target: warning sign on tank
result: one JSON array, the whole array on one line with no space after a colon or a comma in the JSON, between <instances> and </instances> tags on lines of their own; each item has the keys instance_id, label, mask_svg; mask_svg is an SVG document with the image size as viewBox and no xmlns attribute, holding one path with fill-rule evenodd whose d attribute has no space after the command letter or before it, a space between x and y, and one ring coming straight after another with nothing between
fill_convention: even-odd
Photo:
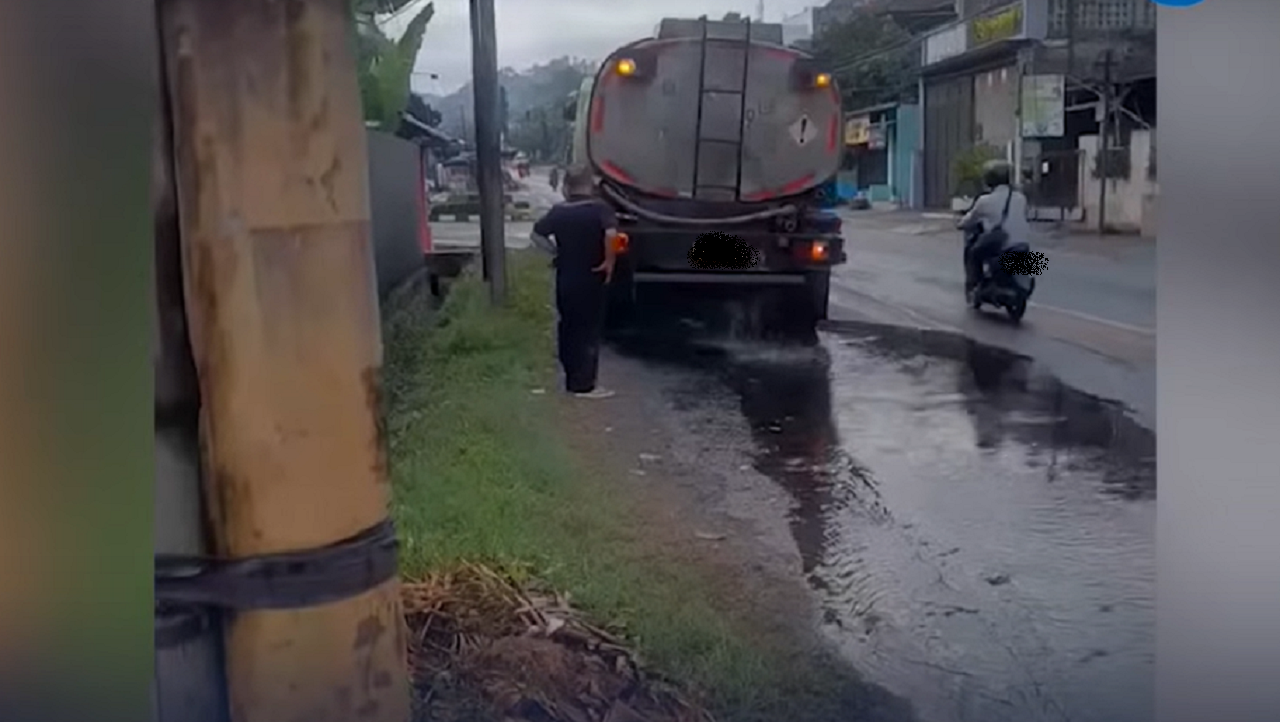
<instances>
[{"instance_id":1,"label":"warning sign on tank","mask_svg":"<svg viewBox=\"0 0 1280 722\"><path fill-rule=\"evenodd\" d=\"M809 119L807 115L803 115L789 127L789 131L790 135L796 144L802 146L806 145L814 140L818 134L818 130L815 124Z\"/></svg>"}]
</instances>

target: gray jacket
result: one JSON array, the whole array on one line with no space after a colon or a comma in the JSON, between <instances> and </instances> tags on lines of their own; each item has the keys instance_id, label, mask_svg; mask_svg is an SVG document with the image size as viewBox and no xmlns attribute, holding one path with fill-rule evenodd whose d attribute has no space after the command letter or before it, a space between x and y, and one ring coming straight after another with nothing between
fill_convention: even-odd
<instances>
[{"instance_id":1,"label":"gray jacket","mask_svg":"<svg viewBox=\"0 0 1280 722\"><path fill-rule=\"evenodd\" d=\"M1027 200L1025 195L1021 192L1002 185L979 197L973 206L957 224L961 230L980 230L985 233L995 227L1000 221L1006 200L1010 194L1008 215L1003 227L1008 235L1008 244L1030 242L1030 228L1027 218Z\"/></svg>"}]
</instances>

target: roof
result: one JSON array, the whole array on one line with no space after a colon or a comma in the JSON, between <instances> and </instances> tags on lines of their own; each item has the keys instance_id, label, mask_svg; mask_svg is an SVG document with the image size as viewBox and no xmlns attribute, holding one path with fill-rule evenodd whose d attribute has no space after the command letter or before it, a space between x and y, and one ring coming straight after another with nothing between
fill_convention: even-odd
<instances>
[{"instance_id":1,"label":"roof","mask_svg":"<svg viewBox=\"0 0 1280 722\"><path fill-rule=\"evenodd\" d=\"M845 111L844 115L846 118L853 117L892 110L904 104L899 102L889 102L860 108L853 110Z\"/></svg>"},{"instance_id":2,"label":"roof","mask_svg":"<svg viewBox=\"0 0 1280 722\"><path fill-rule=\"evenodd\" d=\"M443 143L454 144L461 143L462 141L454 138L437 129L430 126L408 112L403 112L401 115L402 120L424 136Z\"/></svg>"}]
</instances>

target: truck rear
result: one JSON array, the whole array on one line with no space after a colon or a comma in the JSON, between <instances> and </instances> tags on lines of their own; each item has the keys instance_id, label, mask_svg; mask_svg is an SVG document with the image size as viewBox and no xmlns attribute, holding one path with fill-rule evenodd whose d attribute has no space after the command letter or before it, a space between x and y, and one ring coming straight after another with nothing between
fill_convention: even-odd
<instances>
[{"instance_id":1,"label":"truck rear","mask_svg":"<svg viewBox=\"0 0 1280 722\"><path fill-rule=\"evenodd\" d=\"M657 36L632 43L613 52L579 94L572 164L580 165L583 156L600 179L600 194L614 206L629 241L615 275L610 313L623 316L636 303L637 289L648 284L729 285L783 301L789 322L811 327L827 315L829 278L832 266L845 260L838 216L822 208L824 188L840 167L842 115L838 91L831 75L818 68L810 56L782 45L781 25L712 20L662 20Z\"/></svg>"}]
</instances>

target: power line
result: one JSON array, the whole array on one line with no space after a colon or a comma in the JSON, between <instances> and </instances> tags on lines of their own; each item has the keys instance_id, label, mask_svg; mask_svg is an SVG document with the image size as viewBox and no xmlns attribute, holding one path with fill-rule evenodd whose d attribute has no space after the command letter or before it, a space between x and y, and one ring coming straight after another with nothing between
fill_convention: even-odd
<instances>
[{"instance_id":1,"label":"power line","mask_svg":"<svg viewBox=\"0 0 1280 722\"><path fill-rule=\"evenodd\" d=\"M837 59L834 67L830 68L830 72L839 73L859 67L870 62L918 45L928 36L922 34L913 36L904 41L862 55L856 56L847 61Z\"/></svg>"}]
</instances>

